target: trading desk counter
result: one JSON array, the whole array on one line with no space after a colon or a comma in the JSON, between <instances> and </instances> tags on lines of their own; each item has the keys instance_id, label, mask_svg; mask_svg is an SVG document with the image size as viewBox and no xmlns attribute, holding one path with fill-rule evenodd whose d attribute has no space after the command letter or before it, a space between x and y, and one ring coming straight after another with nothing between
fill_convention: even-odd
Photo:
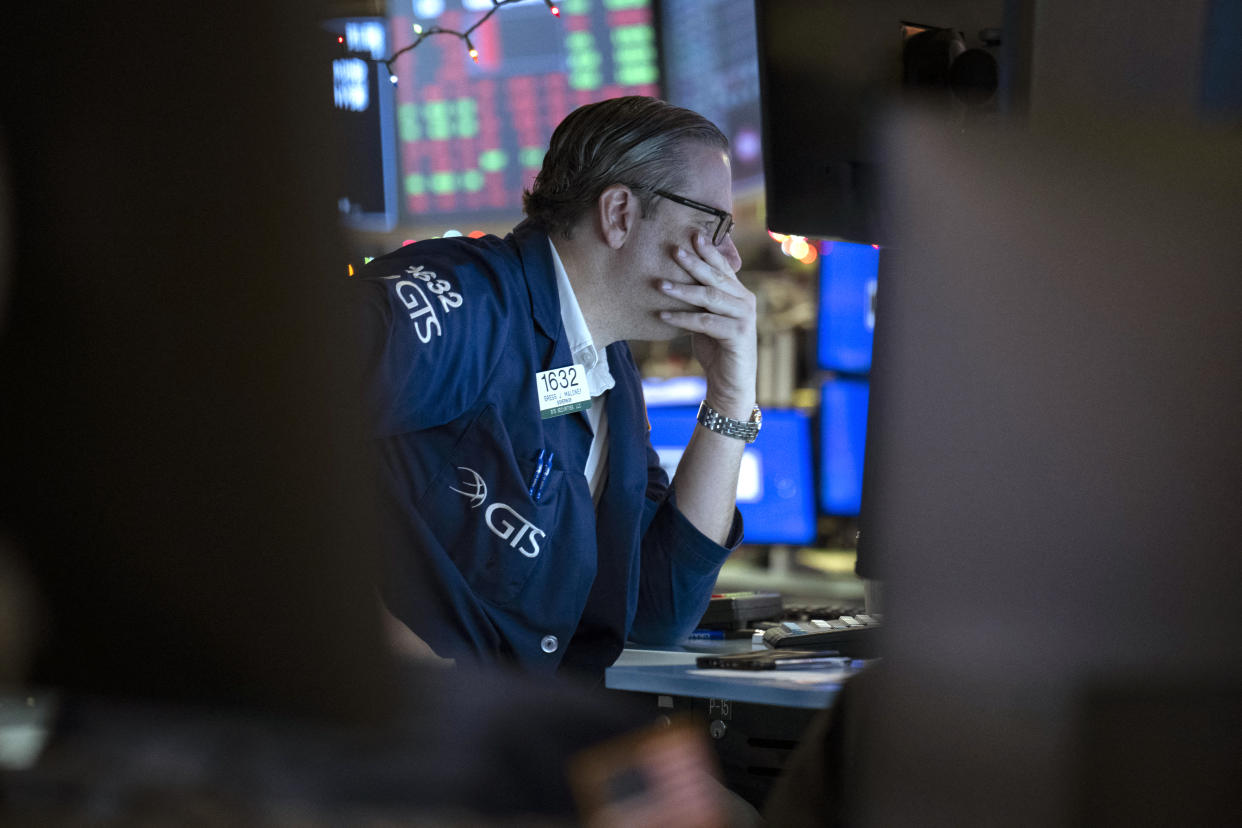
<instances>
[{"instance_id":1,"label":"trading desk counter","mask_svg":"<svg viewBox=\"0 0 1242 828\"><path fill-rule=\"evenodd\" d=\"M683 646L662 648L643 648L633 645L626 649L616 663L605 671L605 686L611 689L654 694L814 709L826 708L839 692L842 682L855 670L792 668L767 670L699 669L694 664L699 655L763 650L765 645L743 639L731 641L690 641Z\"/></svg>"}]
</instances>

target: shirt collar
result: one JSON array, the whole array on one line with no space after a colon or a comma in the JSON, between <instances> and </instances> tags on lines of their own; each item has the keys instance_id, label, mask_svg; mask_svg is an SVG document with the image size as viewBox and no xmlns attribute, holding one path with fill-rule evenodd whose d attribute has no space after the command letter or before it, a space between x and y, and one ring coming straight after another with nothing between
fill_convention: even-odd
<instances>
[{"instance_id":1,"label":"shirt collar","mask_svg":"<svg viewBox=\"0 0 1242 828\"><path fill-rule=\"evenodd\" d=\"M596 348L586 322L562 261L553 243L549 237L549 245L557 283L562 320L568 343L574 362L582 365L587 374L588 387L592 397L598 396L614 387L615 382L609 367L607 352Z\"/></svg>"}]
</instances>

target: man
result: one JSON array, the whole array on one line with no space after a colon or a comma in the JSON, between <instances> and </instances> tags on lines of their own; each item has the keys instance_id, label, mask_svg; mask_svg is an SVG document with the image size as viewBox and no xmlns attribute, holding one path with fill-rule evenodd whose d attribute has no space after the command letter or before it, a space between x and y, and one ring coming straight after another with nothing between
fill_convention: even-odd
<instances>
[{"instance_id":1,"label":"man","mask_svg":"<svg viewBox=\"0 0 1242 828\"><path fill-rule=\"evenodd\" d=\"M731 181L726 138L702 116L651 98L625 97L584 106L569 115L555 131L541 171L525 198L526 220L507 237L437 239L409 245L364 268L367 393L381 450L382 491L392 519L392 569L382 591L387 608L441 656L469 660L510 660L537 672L565 668L598 676L619 654L626 640L673 644L693 629L705 608L720 565L742 537L734 499L743 447L757 432L755 298L734 276L741 260L731 238ZM688 331L707 380L707 399L671 486L652 449L638 371L625 340L664 340Z\"/></svg>"}]
</instances>

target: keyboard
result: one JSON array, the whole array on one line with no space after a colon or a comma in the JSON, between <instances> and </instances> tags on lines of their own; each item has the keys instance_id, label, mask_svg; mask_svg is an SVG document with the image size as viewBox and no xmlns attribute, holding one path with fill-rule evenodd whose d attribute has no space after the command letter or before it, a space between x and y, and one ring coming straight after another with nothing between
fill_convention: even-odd
<instances>
[{"instance_id":1,"label":"keyboard","mask_svg":"<svg viewBox=\"0 0 1242 828\"><path fill-rule=\"evenodd\" d=\"M830 620L836 619L842 616L855 616L866 613L866 609L860 605L824 605L793 604L784 607L781 613L772 617L777 621L807 621L815 619Z\"/></svg>"},{"instance_id":2,"label":"keyboard","mask_svg":"<svg viewBox=\"0 0 1242 828\"><path fill-rule=\"evenodd\" d=\"M869 658L879 655L877 644L882 629L881 616L860 613L855 615L843 615L834 619L814 619L803 621L786 620L772 626L763 633L764 642L769 646L777 648L796 648L800 650L834 651L843 656L858 658Z\"/></svg>"}]
</instances>

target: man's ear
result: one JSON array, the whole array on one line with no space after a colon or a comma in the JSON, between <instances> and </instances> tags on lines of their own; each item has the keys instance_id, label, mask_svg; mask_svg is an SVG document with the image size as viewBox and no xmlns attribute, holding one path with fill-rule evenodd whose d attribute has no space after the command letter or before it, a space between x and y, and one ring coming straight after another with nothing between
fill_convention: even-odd
<instances>
[{"instance_id":1,"label":"man's ear","mask_svg":"<svg viewBox=\"0 0 1242 828\"><path fill-rule=\"evenodd\" d=\"M612 249L620 249L628 238L640 216L640 206L637 196L627 185L617 183L605 188L599 197L597 204L598 215L603 238Z\"/></svg>"}]
</instances>

